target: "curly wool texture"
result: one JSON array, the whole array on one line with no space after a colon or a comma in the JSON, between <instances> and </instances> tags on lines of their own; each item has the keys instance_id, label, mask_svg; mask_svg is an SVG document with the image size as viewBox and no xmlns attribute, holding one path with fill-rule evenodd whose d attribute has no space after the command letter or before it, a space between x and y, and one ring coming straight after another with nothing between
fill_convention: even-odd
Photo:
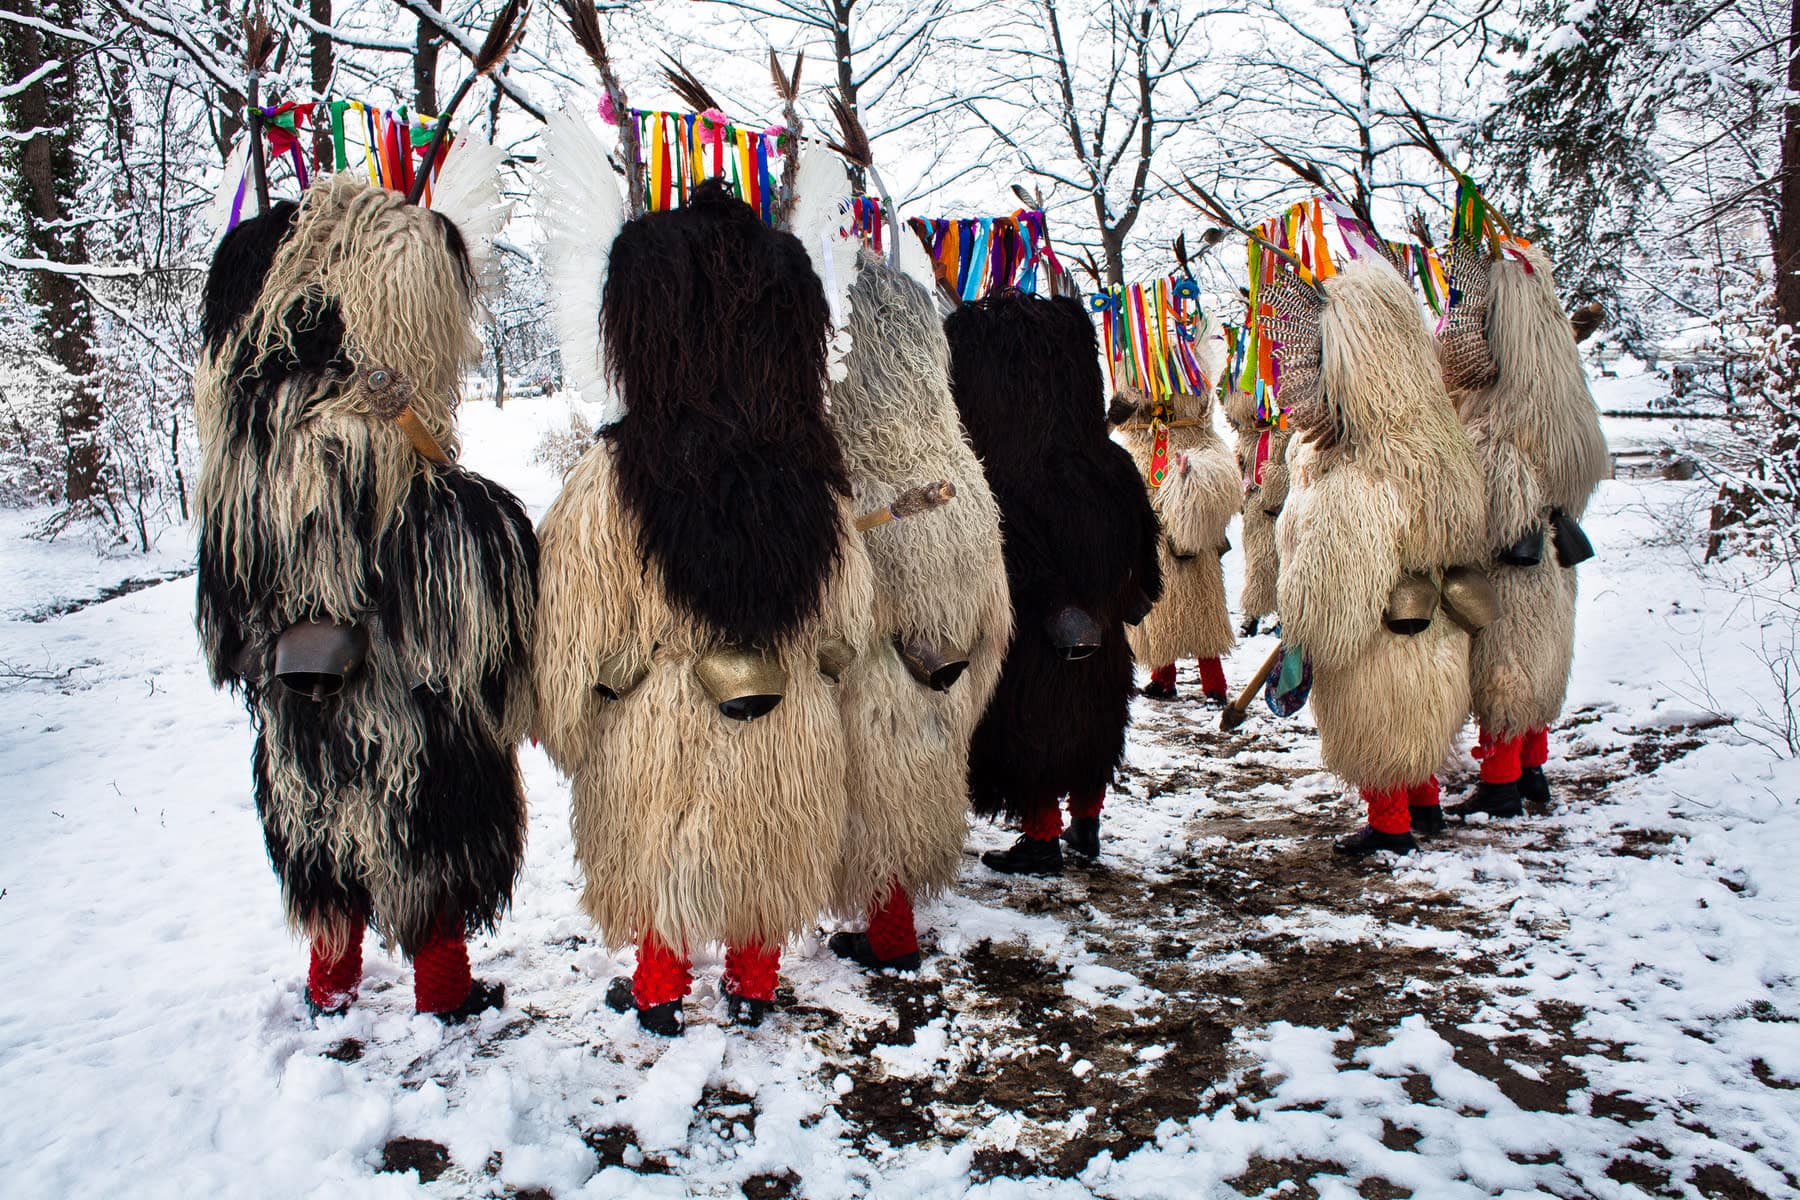
<instances>
[{"instance_id":1,"label":"curly wool texture","mask_svg":"<svg viewBox=\"0 0 1800 1200\"><path fill-rule=\"evenodd\" d=\"M1201 422L1191 426L1171 427L1168 432L1169 470L1161 487L1149 489L1149 497L1165 533L1159 552L1165 590L1158 604L1142 622L1127 632L1137 661L1151 668L1183 658L1210 658L1227 654L1235 642L1226 599L1220 549L1228 543L1227 529L1242 500L1242 484L1234 458L1215 428L1210 397L1181 394L1172 399L1173 419ZM1142 479L1148 479L1154 439L1147 428L1128 427L1121 432ZM1188 465L1185 474L1177 461L1185 453Z\"/></svg>"},{"instance_id":2,"label":"curly wool texture","mask_svg":"<svg viewBox=\"0 0 1800 1200\"><path fill-rule=\"evenodd\" d=\"M1553 507L1579 518L1599 481L1610 476L1610 458L1568 321L1558 300L1551 263L1541 249L1524 248L1531 270L1510 258L1491 265L1491 297L1486 336L1498 371L1490 386L1457 394L1456 401L1485 472L1491 557L1529 531L1546 527ZM1554 723L1563 707L1573 654L1576 571L1560 566L1546 541L1544 556L1534 567L1513 567L1495 562L1488 570L1501 602L1500 617L1476 636L1472 658L1474 712L1485 731L1509 738Z\"/></svg>"},{"instance_id":3,"label":"curly wool texture","mask_svg":"<svg viewBox=\"0 0 1800 1200\"><path fill-rule=\"evenodd\" d=\"M1388 265L1360 259L1328 281L1321 315L1322 395L1342 436L1329 449L1298 439L1288 448L1291 487L1277 527L1280 561L1278 597L1285 639L1304 648L1315 668L1311 700L1327 767L1361 789L1384 788L1420 783L1440 767L1468 710L1468 642L1467 634L1441 613L1420 635L1409 637L1387 631L1381 617L1401 573L1472 562L1484 538L1479 474L1472 451L1444 391L1433 349L1407 285Z\"/></svg>"},{"instance_id":4,"label":"curly wool texture","mask_svg":"<svg viewBox=\"0 0 1800 1200\"><path fill-rule=\"evenodd\" d=\"M1104 420L1104 386L1092 322L1078 302L1003 292L960 308L945 323L951 354L953 396L1002 514L1005 562L1014 608L1014 635L998 685L970 745L970 786L975 811L1025 817L1055 804L1063 794L1105 788L1122 756L1134 678L1123 616L1141 596L1153 602L1161 596L1160 528L1130 454L1109 439ZM1065 662L1044 630L1048 619L1067 604L1087 610L1104 630L1102 648L1084 660Z\"/></svg>"},{"instance_id":5,"label":"curly wool texture","mask_svg":"<svg viewBox=\"0 0 1800 1200\"><path fill-rule=\"evenodd\" d=\"M949 350L932 295L879 258L864 252L851 291L851 348L845 360L846 377L831 388L830 420L845 451L856 512L874 511L919 482L948 479L957 491L951 503L924 515L883 525L863 535L875 584L874 645L843 675L842 687L850 767L847 824L832 906L842 916L861 915L897 879L915 899L947 888L959 869L968 816L967 768L970 737L993 692L1013 629L997 504L960 424L949 390ZM938 692L912 678L894 644L915 639L969 661L969 668L948 691Z\"/></svg>"},{"instance_id":6,"label":"curly wool texture","mask_svg":"<svg viewBox=\"0 0 1800 1200\"><path fill-rule=\"evenodd\" d=\"M872 578L861 536L852 532L843 458L824 416L827 302L805 251L793 236L767 229L746 205L708 183L682 208L628 222L614 243L601 317L608 368L629 410L580 461L540 526L543 566L534 668L541 740L572 783L574 844L584 872L583 905L611 946L655 936L674 949L713 943L776 946L812 924L829 904L845 828L847 755L841 689L820 672L820 648L842 638L862 657L871 653ZM780 704L753 722L728 719L701 686L695 664L714 650L756 646L776 661L786 677ZM610 700L595 689L608 662L642 678Z\"/></svg>"},{"instance_id":7,"label":"curly wool texture","mask_svg":"<svg viewBox=\"0 0 1800 1200\"><path fill-rule=\"evenodd\" d=\"M348 331L356 328L375 345L407 345L405 330L385 329L365 313L350 321L333 271L296 285L292 263L312 245L355 237L326 229L320 212L345 212L350 187L316 188L285 218L290 237L273 252L267 229L221 243L207 287L207 344L198 380L205 452L196 502L200 526L197 622L213 679L242 691L259 729L254 760L256 803L292 924L334 945L359 934L364 916L410 955L446 914L474 928L492 927L507 906L524 851L524 802L513 750L531 720L526 658L535 593L536 543L522 506L507 491L461 468L438 469L418 458L401 432L357 409L347 378L357 353ZM336 697L314 703L271 681L276 642L288 626L311 618L357 624L370 635L367 660ZM408 233L381 242L394 273L443 285L410 299L433 329L471 321L458 241L436 217L395 219ZM420 374L454 379L462 360ZM450 398L439 396L435 411L448 422Z\"/></svg>"},{"instance_id":8,"label":"curly wool texture","mask_svg":"<svg viewBox=\"0 0 1800 1200\"><path fill-rule=\"evenodd\" d=\"M1289 472L1285 456L1291 435L1289 430L1273 430L1261 482L1243 484L1241 535L1244 558L1244 575L1240 595L1240 607L1246 617L1261 618L1276 612L1279 563L1275 531L1275 524L1287 497ZM1232 388L1226 394L1225 412L1236 435L1237 462L1241 480L1253 479L1259 434L1255 421L1254 395Z\"/></svg>"},{"instance_id":9,"label":"curly wool texture","mask_svg":"<svg viewBox=\"0 0 1800 1200\"><path fill-rule=\"evenodd\" d=\"M626 405L625 415L602 433L618 447L617 484L639 532L639 546L666 594L695 618L750 644L783 638L811 620L840 546L836 509L849 490L840 450L823 418L829 311L822 286L799 239L767 228L753 210L713 180L698 186L685 206L628 222L613 245L601 313L607 369Z\"/></svg>"},{"instance_id":10,"label":"curly wool texture","mask_svg":"<svg viewBox=\"0 0 1800 1200\"><path fill-rule=\"evenodd\" d=\"M621 496L614 443L602 441L586 454L539 525L542 559L537 635L532 649L539 736L553 762L572 780L572 816L576 853L584 870L583 906L611 947L623 946L654 934L672 948L719 942L775 946L811 926L829 903L841 860L848 768L841 693L818 669L819 647L836 636L849 642L860 658L872 653L870 616L876 600L867 556L851 529L847 504L838 510L839 564L821 592L817 616L771 649L786 677L785 697L773 711L749 724L724 718L694 675L696 660L732 641L673 602L641 558L639 530ZM645 675L621 700L608 700L595 690L600 664L620 656Z\"/></svg>"}]
</instances>

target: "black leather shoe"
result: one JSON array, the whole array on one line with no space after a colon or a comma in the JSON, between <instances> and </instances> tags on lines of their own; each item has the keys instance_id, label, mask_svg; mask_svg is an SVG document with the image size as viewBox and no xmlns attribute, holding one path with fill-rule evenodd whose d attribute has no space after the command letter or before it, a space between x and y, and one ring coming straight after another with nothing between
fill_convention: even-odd
<instances>
[{"instance_id":1,"label":"black leather shoe","mask_svg":"<svg viewBox=\"0 0 1800 1200\"><path fill-rule=\"evenodd\" d=\"M1068 850L1089 859L1097 859L1100 855L1100 817L1073 818L1060 837Z\"/></svg>"},{"instance_id":2,"label":"black leather shoe","mask_svg":"<svg viewBox=\"0 0 1800 1200\"><path fill-rule=\"evenodd\" d=\"M906 972L916 972L921 964L921 955L917 950L889 959L882 959L874 951L865 931L844 931L833 934L828 940L828 947L836 955L873 971L892 970Z\"/></svg>"},{"instance_id":3,"label":"black leather shoe","mask_svg":"<svg viewBox=\"0 0 1800 1200\"><path fill-rule=\"evenodd\" d=\"M1549 806L1552 801L1552 795L1542 766L1523 767L1517 785L1521 798L1525 803Z\"/></svg>"},{"instance_id":4,"label":"black leather shoe","mask_svg":"<svg viewBox=\"0 0 1800 1200\"><path fill-rule=\"evenodd\" d=\"M1524 814L1519 782L1497 783L1481 781L1472 797L1449 808L1449 815L1465 820L1472 815L1486 814L1496 818L1520 817Z\"/></svg>"},{"instance_id":5,"label":"black leather shoe","mask_svg":"<svg viewBox=\"0 0 1800 1200\"><path fill-rule=\"evenodd\" d=\"M1430 836L1444 833L1446 824L1441 805L1410 806L1411 830L1414 834Z\"/></svg>"},{"instance_id":6,"label":"black leather shoe","mask_svg":"<svg viewBox=\"0 0 1800 1200\"><path fill-rule=\"evenodd\" d=\"M1337 853L1353 857L1364 857L1384 851L1400 854L1408 854L1418 849L1417 843L1410 832L1397 834L1383 833L1366 824L1362 829L1334 842L1334 849Z\"/></svg>"},{"instance_id":7,"label":"black leather shoe","mask_svg":"<svg viewBox=\"0 0 1800 1200\"><path fill-rule=\"evenodd\" d=\"M462 1003L452 1010L433 1013L439 1020L447 1024L459 1024L482 1012L505 1007L505 985L501 981L472 980L469 991Z\"/></svg>"},{"instance_id":8,"label":"black leather shoe","mask_svg":"<svg viewBox=\"0 0 1800 1200\"><path fill-rule=\"evenodd\" d=\"M1170 701L1178 698L1178 694L1175 688L1165 687L1153 681L1141 688L1141 695L1147 698L1163 701Z\"/></svg>"},{"instance_id":9,"label":"black leather shoe","mask_svg":"<svg viewBox=\"0 0 1800 1200\"><path fill-rule=\"evenodd\" d=\"M774 1006L774 1001L747 997L728 991L726 995L728 1018L732 1024L748 1028L754 1028L760 1026L766 1015Z\"/></svg>"},{"instance_id":10,"label":"black leather shoe","mask_svg":"<svg viewBox=\"0 0 1800 1200\"><path fill-rule=\"evenodd\" d=\"M982 854L982 862L993 870L1003 873L1042 876L1061 876L1063 867L1060 839L1040 840L1021 835L1012 846L1004 850L989 851Z\"/></svg>"},{"instance_id":11,"label":"black leather shoe","mask_svg":"<svg viewBox=\"0 0 1800 1200\"><path fill-rule=\"evenodd\" d=\"M629 977L621 976L614 979L608 988L605 998L607 1006L618 1012L635 1011L639 1026L646 1031L664 1037L677 1037L683 1033L683 1022L680 1001L671 1001L646 1008L638 1008Z\"/></svg>"}]
</instances>

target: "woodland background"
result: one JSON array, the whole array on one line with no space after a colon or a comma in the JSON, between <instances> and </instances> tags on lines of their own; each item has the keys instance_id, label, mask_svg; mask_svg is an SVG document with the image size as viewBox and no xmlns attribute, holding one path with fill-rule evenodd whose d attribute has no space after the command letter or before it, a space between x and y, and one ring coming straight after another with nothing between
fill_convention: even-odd
<instances>
[{"instance_id":1,"label":"woodland background","mask_svg":"<svg viewBox=\"0 0 1800 1200\"><path fill-rule=\"evenodd\" d=\"M1792 329L1800 325L1800 4L1758 0L1385 0L1375 3L1292 0L602 0L601 17L634 104L675 107L662 72L678 58L742 120L778 114L765 54L805 52L802 108L815 130L829 130L827 95L835 91L868 126L883 174L907 215L973 215L1014 209L1016 185L1043 199L1054 238L1094 281L1146 278L1172 269L1171 238L1206 223L1176 195L1188 175L1253 216L1303 195L1306 187L1274 161L1276 149L1319 163L1396 235L1415 208L1443 230L1451 188L1442 170L1414 146L1404 106L1416 105L1517 226L1551 248L1569 307L1599 300L1609 317L1590 354L1632 354L1670 377L1670 404L1730 419L1696 462L1719 486L1709 558L1740 549L1796 582L1797 417ZM105 546L149 548L165 528L185 522L196 457L190 417L198 290L216 234L205 215L243 121L246 81L241 0L0 0L0 504L43 509L43 537L74 529ZM433 7L429 0L268 0L280 40L263 85L265 102L338 96L432 112L459 78L499 0ZM566 103L591 109L600 89L557 14L545 9L493 85L484 82L461 116L509 148L518 170L510 184L525 198L541 115ZM554 388L560 377L529 221L515 222L504 293L492 300L484 390ZM1226 241L1201 267L1218 305L1234 298L1242 250Z\"/></svg>"}]
</instances>

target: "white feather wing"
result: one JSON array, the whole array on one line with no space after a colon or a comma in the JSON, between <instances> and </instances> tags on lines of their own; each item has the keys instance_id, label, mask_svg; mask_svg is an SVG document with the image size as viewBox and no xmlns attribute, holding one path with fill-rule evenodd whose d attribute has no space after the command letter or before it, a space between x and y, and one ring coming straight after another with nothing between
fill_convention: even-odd
<instances>
[{"instance_id":1,"label":"white feather wing","mask_svg":"<svg viewBox=\"0 0 1800 1200\"><path fill-rule=\"evenodd\" d=\"M574 111L565 110L550 117L543 138L542 166L536 178L543 238L542 257L553 300L553 312L566 382L590 401L600 401L607 405L603 423L615 422L622 413L606 381L601 358L599 310L612 244L626 220L623 199L612 165L600 140Z\"/></svg>"},{"instance_id":2,"label":"white feather wing","mask_svg":"<svg viewBox=\"0 0 1800 1200\"><path fill-rule=\"evenodd\" d=\"M498 286L500 271L496 244L511 215L511 205L503 198L501 170L506 153L478 137L466 135L457 138L432 188L431 207L455 225L464 240L476 280L484 295L493 295Z\"/></svg>"}]
</instances>

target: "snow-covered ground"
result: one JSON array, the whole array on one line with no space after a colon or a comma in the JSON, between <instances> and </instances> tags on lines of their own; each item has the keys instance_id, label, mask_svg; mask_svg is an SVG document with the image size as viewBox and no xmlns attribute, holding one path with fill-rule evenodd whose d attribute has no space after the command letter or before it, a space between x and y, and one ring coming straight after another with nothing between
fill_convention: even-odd
<instances>
[{"instance_id":1,"label":"snow-covered ground","mask_svg":"<svg viewBox=\"0 0 1800 1200\"><path fill-rule=\"evenodd\" d=\"M305 954L286 931L248 794L250 734L240 706L207 686L191 627L191 579L175 578L192 553L176 529L153 557L96 558L85 546L27 541L28 516L0 513L0 964L0 1193L9 1196L731 1196L1484 1197L1788 1196L1800 1192L1800 764L1769 752L1759 716L1775 703L1762 611L1719 591L1691 567L1703 525L1704 485L1643 475L1604 484L1587 526L1600 555L1582 569L1581 642L1565 725L1553 735L1554 811L1453 833L1408 862L1349 866L1329 852L1358 809L1320 769L1307 718L1278 722L1260 706L1237 735L1218 734L1214 709L1140 702L1127 769L1108 811L1105 865L1052 882L1000 883L972 858L1008 835L979 825L959 889L921 914L937 950L918 979L863 977L807 938L787 950L785 1012L748 1034L721 1023L715 962L702 955L686 1038L662 1043L600 1003L607 981L632 961L600 948L576 906L565 786L536 749L523 752L532 810L529 855L512 917L473 949L478 974L506 980L510 1006L457 1029L412 1014L409 972L371 944L362 998L348 1016L311 1023L300 1004ZM466 458L543 510L558 482L528 456L542 431L567 424L561 400L524 400L464 412ZM1623 419L1609 426L1618 446L1647 450L1681 431ZM1645 377L1599 380L1602 408L1641 407ZM1242 679L1270 646L1266 636L1241 644L1227 670ZM1471 774L1465 757L1448 772L1453 794Z\"/></svg>"}]
</instances>

